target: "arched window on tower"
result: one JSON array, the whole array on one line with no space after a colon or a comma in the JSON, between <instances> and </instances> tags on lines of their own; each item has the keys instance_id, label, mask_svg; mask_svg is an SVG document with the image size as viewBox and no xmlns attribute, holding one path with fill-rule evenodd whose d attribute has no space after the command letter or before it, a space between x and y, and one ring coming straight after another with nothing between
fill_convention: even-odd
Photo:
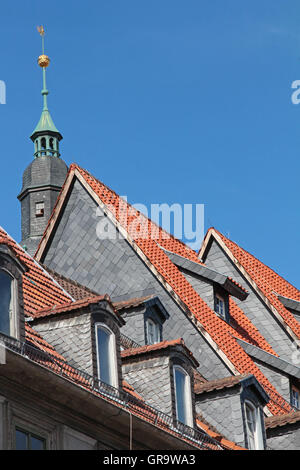
<instances>
[{"instance_id":1,"label":"arched window on tower","mask_svg":"<svg viewBox=\"0 0 300 470\"><path fill-rule=\"evenodd\" d=\"M43 155L47 154L43 150L46 150L46 140L44 136L41 140L41 146L42 152L40 153Z\"/></svg>"},{"instance_id":2,"label":"arched window on tower","mask_svg":"<svg viewBox=\"0 0 300 470\"><path fill-rule=\"evenodd\" d=\"M51 155L54 155L54 151L53 153L54 147L54 139L52 138L51 137L49 141L49 145L51 152L50 151Z\"/></svg>"}]
</instances>

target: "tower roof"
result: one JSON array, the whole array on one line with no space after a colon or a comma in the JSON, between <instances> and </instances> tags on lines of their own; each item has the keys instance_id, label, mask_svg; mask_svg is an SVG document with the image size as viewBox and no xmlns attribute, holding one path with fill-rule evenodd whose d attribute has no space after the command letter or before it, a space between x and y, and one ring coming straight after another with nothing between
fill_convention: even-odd
<instances>
[{"instance_id":1,"label":"tower roof","mask_svg":"<svg viewBox=\"0 0 300 470\"><path fill-rule=\"evenodd\" d=\"M54 133L59 134L61 138L63 138L62 137L55 125L48 109L43 109L40 119L38 123L31 136L32 137L37 133L53 132Z\"/></svg>"}]
</instances>

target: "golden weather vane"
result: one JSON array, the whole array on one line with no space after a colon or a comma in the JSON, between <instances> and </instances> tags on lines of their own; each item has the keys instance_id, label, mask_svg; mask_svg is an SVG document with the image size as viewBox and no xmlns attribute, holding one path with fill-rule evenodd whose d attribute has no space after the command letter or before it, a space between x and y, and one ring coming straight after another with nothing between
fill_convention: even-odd
<instances>
[{"instance_id":1,"label":"golden weather vane","mask_svg":"<svg viewBox=\"0 0 300 470\"><path fill-rule=\"evenodd\" d=\"M44 41L45 31L43 25L39 25L41 26L37 26L37 29L42 38L42 56L41 54L38 58L38 64L43 68L48 67L50 60L48 56L44 54Z\"/></svg>"},{"instance_id":2,"label":"golden weather vane","mask_svg":"<svg viewBox=\"0 0 300 470\"><path fill-rule=\"evenodd\" d=\"M45 31L43 25L39 25L41 26L37 26L37 29L41 36L44 36L45 35Z\"/></svg>"}]
</instances>

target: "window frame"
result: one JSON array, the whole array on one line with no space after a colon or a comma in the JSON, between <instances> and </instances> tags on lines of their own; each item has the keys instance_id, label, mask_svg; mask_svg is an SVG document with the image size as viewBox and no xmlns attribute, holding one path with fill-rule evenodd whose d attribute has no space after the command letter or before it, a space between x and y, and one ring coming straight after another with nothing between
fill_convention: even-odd
<instances>
[{"instance_id":1,"label":"window frame","mask_svg":"<svg viewBox=\"0 0 300 470\"><path fill-rule=\"evenodd\" d=\"M35 218L44 217L45 213L45 201L38 201L40 202L35 202ZM39 208L38 207L39 205L43 206Z\"/></svg>"},{"instance_id":2,"label":"window frame","mask_svg":"<svg viewBox=\"0 0 300 470\"><path fill-rule=\"evenodd\" d=\"M245 400L244 404L245 416L246 435L248 447L249 450L263 450L264 448L263 442L262 427L260 412L260 408L253 403L253 402L249 400ZM252 438L251 440L251 436L252 432L249 428L248 420L247 409L250 409L253 417L254 417L254 429ZM253 440L254 447L249 443Z\"/></svg>"},{"instance_id":3,"label":"window frame","mask_svg":"<svg viewBox=\"0 0 300 470\"><path fill-rule=\"evenodd\" d=\"M299 410L300 408L300 392L298 388L294 385L292 383L291 388L291 405L295 408ZM295 400L294 396L294 393L297 394L297 398Z\"/></svg>"},{"instance_id":4,"label":"window frame","mask_svg":"<svg viewBox=\"0 0 300 470\"><path fill-rule=\"evenodd\" d=\"M19 339L20 335L19 336L18 313L18 282L16 278L6 269L0 266L0 273L3 272L11 279L11 298L9 312L9 336ZM0 333L5 334L5 333L0 331Z\"/></svg>"},{"instance_id":5,"label":"window frame","mask_svg":"<svg viewBox=\"0 0 300 470\"><path fill-rule=\"evenodd\" d=\"M193 427L194 423L193 414L192 400L191 383L191 378L187 371L184 368L177 364L173 364L173 377L174 389L175 407L175 411L176 421L191 427ZM184 413L186 418L186 422L179 421L178 416L178 406L176 382L176 371L184 375L185 379L184 390L184 406L185 408Z\"/></svg>"},{"instance_id":6,"label":"window frame","mask_svg":"<svg viewBox=\"0 0 300 470\"><path fill-rule=\"evenodd\" d=\"M146 320L146 342L148 345L155 344L159 343L161 340L161 331L160 324L153 319L152 317L148 317ZM157 338L157 340L153 342L150 342L149 339L150 335L149 334L149 323L153 325L154 329L155 335Z\"/></svg>"},{"instance_id":7,"label":"window frame","mask_svg":"<svg viewBox=\"0 0 300 470\"><path fill-rule=\"evenodd\" d=\"M15 426L14 437L14 446L15 450L20 450L22 449L17 449L17 441L16 437L17 431L18 431L26 435L28 440L28 449L25 450L33 450L30 444L31 440L30 440L32 437L37 439L43 442L43 449L40 450L47 450L47 439L43 436L29 430L27 430L19 426Z\"/></svg>"},{"instance_id":8,"label":"window frame","mask_svg":"<svg viewBox=\"0 0 300 470\"><path fill-rule=\"evenodd\" d=\"M117 358L115 333L106 324L98 321L95 325L96 350L97 360L97 368L98 378L100 382L107 383L102 380L101 379L100 362L99 357L100 359L100 353L98 335L98 329L102 329L109 334L109 344L108 348L109 348L108 354L110 371L111 381L112 383L106 385L108 385L117 388L119 384L118 375Z\"/></svg>"},{"instance_id":9,"label":"window frame","mask_svg":"<svg viewBox=\"0 0 300 470\"><path fill-rule=\"evenodd\" d=\"M214 297L214 309L217 314L222 318L226 320L227 318L227 303L225 297L220 294L217 292L215 292ZM218 311L217 308L217 301L221 301L223 304L223 308L224 312L223 314Z\"/></svg>"}]
</instances>

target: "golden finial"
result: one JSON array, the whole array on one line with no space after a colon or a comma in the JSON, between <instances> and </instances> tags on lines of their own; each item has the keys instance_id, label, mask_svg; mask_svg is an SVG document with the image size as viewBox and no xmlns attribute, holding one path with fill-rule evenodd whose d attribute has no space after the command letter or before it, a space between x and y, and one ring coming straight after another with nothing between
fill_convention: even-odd
<instances>
[{"instance_id":1,"label":"golden finial","mask_svg":"<svg viewBox=\"0 0 300 470\"><path fill-rule=\"evenodd\" d=\"M38 58L38 65L43 68L45 68L49 66L50 60L48 56L44 54L44 39L45 31L43 26L41 25L42 26L37 26L37 29L42 38L42 56L41 54Z\"/></svg>"}]
</instances>

